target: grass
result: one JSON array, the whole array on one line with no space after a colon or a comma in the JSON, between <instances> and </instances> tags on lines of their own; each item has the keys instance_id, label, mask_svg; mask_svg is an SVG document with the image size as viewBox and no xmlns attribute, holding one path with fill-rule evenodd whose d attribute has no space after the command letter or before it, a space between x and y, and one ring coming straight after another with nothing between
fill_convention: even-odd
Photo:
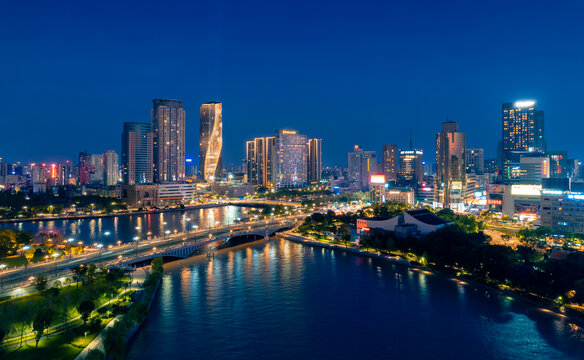
<instances>
[{"instance_id":1,"label":"grass","mask_svg":"<svg viewBox=\"0 0 584 360\"><path fill-rule=\"evenodd\" d=\"M32 320L37 309L52 305L56 312L51 325L54 326L70 320L80 315L76 308L79 303L86 295L87 289L81 285L72 284L72 285L61 287L59 295L55 298L39 293L35 293L24 297L13 299L0 303L0 317L6 317L5 321L9 322L9 332L5 339L15 338L19 338L23 325L25 336L32 331L30 325L31 321L27 321L24 326L18 319L18 314L23 312L26 313L28 319ZM111 299L104 295L100 295L94 302L96 309Z\"/></svg>"},{"instance_id":2,"label":"grass","mask_svg":"<svg viewBox=\"0 0 584 360\"><path fill-rule=\"evenodd\" d=\"M33 341L26 344L19 348L7 350L4 354L0 353L0 359L3 355L7 355L10 360L33 360L37 359L50 360L74 359L96 336L98 332L89 333L85 337L82 328L73 329L69 334L61 334L57 336L45 337L39 341L38 349ZM105 325L102 322L102 329Z\"/></svg>"},{"instance_id":3,"label":"grass","mask_svg":"<svg viewBox=\"0 0 584 360\"><path fill-rule=\"evenodd\" d=\"M2 264L6 265L6 268L9 268L22 266L28 263L24 255L15 255L8 257L0 258L0 264ZM32 262L34 263L44 261L43 255L38 254L36 255L35 255Z\"/></svg>"}]
</instances>

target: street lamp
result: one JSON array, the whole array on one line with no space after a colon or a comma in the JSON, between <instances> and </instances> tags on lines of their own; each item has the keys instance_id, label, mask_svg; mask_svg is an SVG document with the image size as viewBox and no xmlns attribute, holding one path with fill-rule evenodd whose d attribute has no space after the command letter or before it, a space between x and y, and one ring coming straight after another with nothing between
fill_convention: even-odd
<instances>
[{"instance_id":1,"label":"street lamp","mask_svg":"<svg viewBox=\"0 0 584 360\"><path fill-rule=\"evenodd\" d=\"M4 264L0 264L0 276L1 274L6 267L6 265ZM1 276L0 279L0 289L4 288L3 287L3 276Z\"/></svg>"},{"instance_id":2,"label":"street lamp","mask_svg":"<svg viewBox=\"0 0 584 360\"><path fill-rule=\"evenodd\" d=\"M172 232L170 230L166 230L165 233L165 237L166 237Z\"/></svg>"}]
</instances>

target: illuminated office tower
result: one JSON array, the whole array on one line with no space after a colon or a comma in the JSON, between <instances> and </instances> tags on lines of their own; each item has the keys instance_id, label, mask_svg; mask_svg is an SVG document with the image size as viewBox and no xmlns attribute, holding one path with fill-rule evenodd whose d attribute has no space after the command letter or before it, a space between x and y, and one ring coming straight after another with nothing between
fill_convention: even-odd
<instances>
[{"instance_id":1,"label":"illuminated office tower","mask_svg":"<svg viewBox=\"0 0 584 360\"><path fill-rule=\"evenodd\" d=\"M153 135L151 131L151 125L147 123L133 122L127 122L123 123L121 165L123 183L127 185L142 184L148 184L153 182Z\"/></svg>"},{"instance_id":2,"label":"illuminated office tower","mask_svg":"<svg viewBox=\"0 0 584 360\"><path fill-rule=\"evenodd\" d=\"M466 144L465 134L458 131L458 123L447 121L442 124L441 132L436 134L436 164L435 187L435 199L446 208L453 204L462 202L464 194L466 182Z\"/></svg>"},{"instance_id":3,"label":"illuminated office tower","mask_svg":"<svg viewBox=\"0 0 584 360\"><path fill-rule=\"evenodd\" d=\"M119 157L117 153L113 150L107 150L103 155L103 174L104 184L108 186L113 186L118 183L119 167Z\"/></svg>"},{"instance_id":4,"label":"illuminated office tower","mask_svg":"<svg viewBox=\"0 0 584 360\"><path fill-rule=\"evenodd\" d=\"M322 139L315 139L309 139L308 144L308 156L307 173L307 177L308 183L316 183L320 182L321 178L322 164Z\"/></svg>"},{"instance_id":5,"label":"illuminated office tower","mask_svg":"<svg viewBox=\"0 0 584 360\"><path fill-rule=\"evenodd\" d=\"M212 182L222 175L222 170L222 103L218 102L211 102L200 105L200 130L199 153L199 169L202 179L208 182Z\"/></svg>"},{"instance_id":6,"label":"illuminated office tower","mask_svg":"<svg viewBox=\"0 0 584 360\"><path fill-rule=\"evenodd\" d=\"M377 159L375 151L364 151L359 145L355 145L353 151L348 153L348 180L351 188L361 190L368 190L369 184L370 176L377 173Z\"/></svg>"},{"instance_id":7,"label":"illuminated office tower","mask_svg":"<svg viewBox=\"0 0 584 360\"><path fill-rule=\"evenodd\" d=\"M90 178L90 183L95 184L101 184L103 181L104 168L103 167L103 154L92 154L90 157L90 164L91 166L89 178Z\"/></svg>"},{"instance_id":8,"label":"illuminated office tower","mask_svg":"<svg viewBox=\"0 0 584 360\"><path fill-rule=\"evenodd\" d=\"M546 153L549 157L550 161L550 176L554 178L567 178L572 177L567 151L549 151Z\"/></svg>"},{"instance_id":9,"label":"illuminated office tower","mask_svg":"<svg viewBox=\"0 0 584 360\"><path fill-rule=\"evenodd\" d=\"M484 148L474 148L470 149L466 149L466 173L474 173L478 175L484 174L484 170L485 166L484 161Z\"/></svg>"},{"instance_id":10,"label":"illuminated office tower","mask_svg":"<svg viewBox=\"0 0 584 360\"><path fill-rule=\"evenodd\" d=\"M274 143L275 137L260 137L246 143L246 168L247 182L253 185L270 187L273 186L274 180L273 176L274 174Z\"/></svg>"},{"instance_id":11,"label":"illuminated office tower","mask_svg":"<svg viewBox=\"0 0 584 360\"><path fill-rule=\"evenodd\" d=\"M398 152L397 145L385 144L383 147L382 162L383 172L385 176L386 181L397 181L398 157Z\"/></svg>"},{"instance_id":12,"label":"illuminated office tower","mask_svg":"<svg viewBox=\"0 0 584 360\"><path fill-rule=\"evenodd\" d=\"M78 179L79 185L85 185L89 184L90 178L90 172L92 168L90 161L91 156L85 151L80 153L79 152L78 169Z\"/></svg>"},{"instance_id":13,"label":"illuminated office tower","mask_svg":"<svg viewBox=\"0 0 584 360\"><path fill-rule=\"evenodd\" d=\"M153 179L155 183L166 183L183 182L185 179L185 111L183 108L183 102L178 100L158 99L154 99L151 114L151 131L153 134Z\"/></svg>"},{"instance_id":14,"label":"illuminated office tower","mask_svg":"<svg viewBox=\"0 0 584 360\"><path fill-rule=\"evenodd\" d=\"M424 177L423 162L423 150L399 150L399 176L401 184L416 184L422 182Z\"/></svg>"},{"instance_id":15,"label":"illuminated office tower","mask_svg":"<svg viewBox=\"0 0 584 360\"><path fill-rule=\"evenodd\" d=\"M286 188L301 187L307 185L307 165L308 161L307 142L307 137L291 130L277 130L274 143L275 186L279 188Z\"/></svg>"},{"instance_id":16,"label":"illuminated office tower","mask_svg":"<svg viewBox=\"0 0 584 360\"><path fill-rule=\"evenodd\" d=\"M532 100L525 100L512 103L504 103L502 106L502 159L504 165L510 158L510 152L537 152L544 153L546 149L544 138L544 115L542 110L536 110L536 102Z\"/></svg>"}]
</instances>

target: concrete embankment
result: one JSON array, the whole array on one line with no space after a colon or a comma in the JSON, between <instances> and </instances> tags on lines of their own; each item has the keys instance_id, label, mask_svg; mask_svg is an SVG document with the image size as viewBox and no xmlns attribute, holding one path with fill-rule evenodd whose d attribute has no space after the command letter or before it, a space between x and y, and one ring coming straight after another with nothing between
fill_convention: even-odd
<instances>
[{"instance_id":1,"label":"concrete embankment","mask_svg":"<svg viewBox=\"0 0 584 360\"><path fill-rule=\"evenodd\" d=\"M361 250L356 248L350 247L329 243L322 242L288 232L287 232L277 234L287 240L311 246L342 251L362 256L386 260L390 262L410 267L412 266L409 261L395 256L391 256L367 251Z\"/></svg>"}]
</instances>

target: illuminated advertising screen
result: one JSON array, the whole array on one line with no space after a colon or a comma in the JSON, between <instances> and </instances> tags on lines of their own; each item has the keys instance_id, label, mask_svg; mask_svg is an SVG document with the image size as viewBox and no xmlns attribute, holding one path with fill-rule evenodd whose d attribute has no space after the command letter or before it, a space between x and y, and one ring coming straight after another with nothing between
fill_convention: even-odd
<instances>
[{"instance_id":1,"label":"illuminated advertising screen","mask_svg":"<svg viewBox=\"0 0 584 360\"><path fill-rule=\"evenodd\" d=\"M512 185L511 192L512 195L531 196L539 196L541 193L541 185Z\"/></svg>"},{"instance_id":2,"label":"illuminated advertising screen","mask_svg":"<svg viewBox=\"0 0 584 360\"><path fill-rule=\"evenodd\" d=\"M487 193L491 194L495 193L499 194L503 194L504 192L504 185L500 184L487 184L486 187Z\"/></svg>"},{"instance_id":3,"label":"illuminated advertising screen","mask_svg":"<svg viewBox=\"0 0 584 360\"><path fill-rule=\"evenodd\" d=\"M384 184L385 182L385 176L383 175L371 175L370 179L370 183L373 184Z\"/></svg>"}]
</instances>

